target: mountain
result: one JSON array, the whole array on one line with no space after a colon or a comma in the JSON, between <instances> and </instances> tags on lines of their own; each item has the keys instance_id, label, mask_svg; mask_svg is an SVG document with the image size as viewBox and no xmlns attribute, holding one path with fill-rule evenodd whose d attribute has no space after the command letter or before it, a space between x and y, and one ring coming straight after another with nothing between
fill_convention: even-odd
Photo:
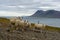
<instances>
[{"instance_id":1,"label":"mountain","mask_svg":"<svg viewBox=\"0 0 60 40\"><path fill-rule=\"evenodd\" d=\"M47 17L56 18L60 18L60 11L52 10L42 11L44 10L38 10L32 15L30 16L35 17Z\"/></svg>"}]
</instances>

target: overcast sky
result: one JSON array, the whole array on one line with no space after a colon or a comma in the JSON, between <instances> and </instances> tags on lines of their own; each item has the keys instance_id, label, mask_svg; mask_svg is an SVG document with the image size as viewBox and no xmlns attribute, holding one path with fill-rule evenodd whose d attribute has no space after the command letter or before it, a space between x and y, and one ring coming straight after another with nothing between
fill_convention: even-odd
<instances>
[{"instance_id":1,"label":"overcast sky","mask_svg":"<svg viewBox=\"0 0 60 40\"><path fill-rule=\"evenodd\" d=\"M60 10L60 0L0 0L0 16L27 16L28 14L28 16L33 14L34 13L38 10L40 9L41 10L52 10L50 9Z\"/></svg>"}]
</instances>

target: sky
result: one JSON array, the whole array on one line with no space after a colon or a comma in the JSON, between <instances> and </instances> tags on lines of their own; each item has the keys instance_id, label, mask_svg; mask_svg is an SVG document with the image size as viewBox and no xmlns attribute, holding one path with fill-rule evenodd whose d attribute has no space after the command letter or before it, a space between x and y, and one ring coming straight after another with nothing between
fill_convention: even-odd
<instances>
[{"instance_id":1,"label":"sky","mask_svg":"<svg viewBox=\"0 0 60 40\"><path fill-rule=\"evenodd\" d=\"M38 10L50 10L54 9L55 10L59 10L60 12L60 0L0 0L0 16L29 16L33 14Z\"/></svg>"}]
</instances>

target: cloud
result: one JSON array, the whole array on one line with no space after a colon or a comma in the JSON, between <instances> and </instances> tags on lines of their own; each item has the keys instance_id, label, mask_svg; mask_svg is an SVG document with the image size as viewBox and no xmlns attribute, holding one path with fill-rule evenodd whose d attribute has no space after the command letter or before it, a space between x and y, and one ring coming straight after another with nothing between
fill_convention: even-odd
<instances>
[{"instance_id":1,"label":"cloud","mask_svg":"<svg viewBox=\"0 0 60 40\"><path fill-rule=\"evenodd\" d=\"M41 10L52 10L50 9L60 10L60 0L0 0L0 11L7 11L9 13L14 12L15 12L16 15L20 14L27 15L27 14L30 15L34 13L35 11L40 9ZM2 15L1 12L0 14ZM15 13L11 13L13 14ZM17 12L17 13L16 14L16 12ZM10 15L11 15L11 14L10 13Z\"/></svg>"},{"instance_id":2,"label":"cloud","mask_svg":"<svg viewBox=\"0 0 60 40\"><path fill-rule=\"evenodd\" d=\"M22 12L21 13L21 14L17 12L13 12L5 11L0 11L0 16L30 16L31 14L26 13L28 14L26 14Z\"/></svg>"},{"instance_id":3,"label":"cloud","mask_svg":"<svg viewBox=\"0 0 60 40\"><path fill-rule=\"evenodd\" d=\"M17 6L5 6L11 8L15 8Z\"/></svg>"},{"instance_id":4,"label":"cloud","mask_svg":"<svg viewBox=\"0 0 60 40\"><path fill-rule=\"evenodd\" d=\"M2 7L6 7L18 9L21 10L19 9L23 10L24 8L24 10L31 9L29 10L33 9L36 10L40 8L38 7L45 7L45 6L49 7L49 5L51 9L52 5L54 8L56 6L57 8L59 4L60 6L59 2L60 3L59 1L55 0L56 1L52 0L9 0L3 1L5 0L0 0L1 3L0 4L5 6Z\"/></svg>"}]
</instances>

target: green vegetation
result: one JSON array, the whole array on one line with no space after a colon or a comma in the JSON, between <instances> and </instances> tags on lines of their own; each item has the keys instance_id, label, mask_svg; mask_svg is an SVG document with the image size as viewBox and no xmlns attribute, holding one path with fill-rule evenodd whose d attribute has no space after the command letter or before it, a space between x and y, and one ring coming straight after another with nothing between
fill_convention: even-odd
<instances>
[{"instance_id":1,"label":"green vegetation","mask_svg":"<svg viewBox=\"0 0 60 40\"><path fill-rule=\"evenodd\" d=\"M6 28L10 22L10 20L6 18L0 17L0 28Z\"/></svg>"},{"instance_id":2,"label":"green vegetation","mask_svg":"<svg viewBox=\"0 0 60 40\"><path fill-rule=\"evenodd\" d=\"M0 22L9 23L9 19L0 17Z\"/></svg>"},{"instance_id":3,"label":"green vegetation","mask_svg":"<svg viewBox=\"0 0 60 40\"><path fill-rule=\"evenodd\" d=\"M46 30L55 31L60 31L60 28L51 26L46 26L45 28Z\"/></svg>"}]
</instances>

